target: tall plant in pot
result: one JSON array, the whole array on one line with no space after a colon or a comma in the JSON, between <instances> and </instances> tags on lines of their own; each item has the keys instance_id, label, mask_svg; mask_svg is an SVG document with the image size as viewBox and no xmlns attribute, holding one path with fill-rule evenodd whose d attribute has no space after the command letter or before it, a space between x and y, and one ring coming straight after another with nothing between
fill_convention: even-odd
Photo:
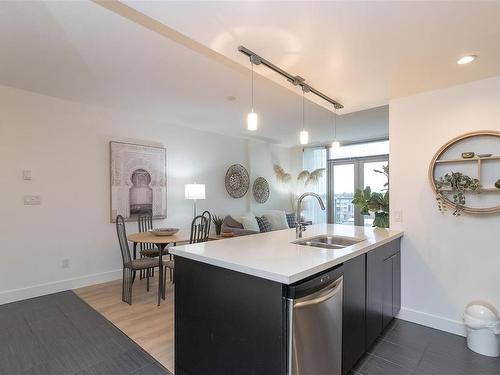
<instances>
[{"instance_id":1,"label":"tall plant in pot","mask_svg":"<svg viewBox=\"0 0 500 375\"><path fill-rule=\"evenodd\" d=\"M359 208L362 215L370 215L370 213L374 213L373 227L388 228L389 226L389 166L387 165L382 167L382 170L373 170L377 173L385 175L388 181L384 185L384 192L372 192L370 186L368 186L364 189L358 189L355 193L352 202L354 204Z\"/></svg>"},{"instance_id":2,"label":"tall plant in pot","mask_svg":"<svg viewBox=\"0 0 500 375\"><path fill-rule=\"evenodd\" d=\"M220 235L221 234L221 230L224 219L223 218L216 215L214 215L212 219L213 224L214 223L216 235Z\"/></svg>"}]
</instances>

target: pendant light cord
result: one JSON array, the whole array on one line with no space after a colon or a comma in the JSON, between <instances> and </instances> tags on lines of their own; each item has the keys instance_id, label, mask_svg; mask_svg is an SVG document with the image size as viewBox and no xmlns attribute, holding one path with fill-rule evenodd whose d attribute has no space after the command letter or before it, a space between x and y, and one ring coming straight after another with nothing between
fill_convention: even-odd
<instances>
[{"instance_id":1,"label":"pendant light cord","mask_svg":"<svg viewBox=\"0 0 500 375\"><path fill-rule=\"evenodd\" d=\"M251 61L251 104L252 112L254 112L254 65L252 59Z\"/></svg>"},{"instance_id":2,"label":"pendant light cord","mask_svg":"<svg viewBox=\"0 0 500 375\"><path fill-rule=\"evenodd\" d=\"M304 90L302 90L302 126L302 130L305 130L305 103Z\"/></svg>"},{"instance_id":3,"label":"pendant light cord","mask_svg":"<svg viewBox=\"0 0 500 375\"><path fill-rule=\"evenodd\" d=\"M337 119L336 108L334 105L334 141L338 140L337 139L336 134L337 134L337 130L336 125Z\"/></svg>"}]
</instances>

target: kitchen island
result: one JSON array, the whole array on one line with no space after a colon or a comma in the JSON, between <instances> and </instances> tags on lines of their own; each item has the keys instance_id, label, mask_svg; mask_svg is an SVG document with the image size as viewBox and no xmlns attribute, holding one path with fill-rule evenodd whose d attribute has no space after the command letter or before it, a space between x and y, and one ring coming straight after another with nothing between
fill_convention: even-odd
<instances>
[{"instance_id":1,"label":"kitchen island","mask_svg":"<svg viewBox=\"0 0 500 375\"><path fill-rule=\"evenodd\" d=\"M341 373L346 373L373 342L400 309L400 239L402 232L376 228L321 224L309 226L301 241L318 238L351 239L353 244L349 246L330 246L298 244L294 230L284 230L222 240L175 247L171 251L175 258L175 375L190 374L251 374L293 374L291 336L291 314L287 306L290 300L290 291L296 286L311 284L314 280L333 282L333 277L342 279L340 349L335 349L341 357Z\"/></svg>"}]
</instances>

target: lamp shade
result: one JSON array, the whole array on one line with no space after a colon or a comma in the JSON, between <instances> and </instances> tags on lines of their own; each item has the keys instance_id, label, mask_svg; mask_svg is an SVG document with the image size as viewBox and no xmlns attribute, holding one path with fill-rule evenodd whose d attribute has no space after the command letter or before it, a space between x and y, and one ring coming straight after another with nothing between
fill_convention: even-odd
<instances>
[{"instance_id":1,"label":"lamp shade","mask_svg":"<svg viewBox=\"0 0 500 375\"><path fill-rule=\"evenodd\" d=\"M201 199L205 199L205 184L198 184L194 183L196 184L186 184L185 187L185 199L190 199L194 200Z\"/></svg>"}]
</instances>

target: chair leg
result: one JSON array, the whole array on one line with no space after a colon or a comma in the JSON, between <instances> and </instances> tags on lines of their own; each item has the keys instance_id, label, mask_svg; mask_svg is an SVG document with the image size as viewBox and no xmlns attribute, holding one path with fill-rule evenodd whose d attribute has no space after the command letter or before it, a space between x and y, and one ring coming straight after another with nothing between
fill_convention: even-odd
<instances>
[{"instance_id":1,"label":"chair leg","mask_svg":"<svg viewBox=\"0 0 500 375\"><path fill-rule=\"evenodd\" d=\"M163 289L165 292L166 288L166 268L168 267L164 267L163 278Z\"/></svg>"},{"instance_id":2,"label":"chair leg","mask_svg":"<svg viewBox=\"0 0 500 375\"><path fill-rule=\"evenodd\" d=\"M131 269L131 281L129 287L129 292L128 290L129 296L129 303L131 306L132 302L132 289L136 274L136 271L132 271Z\"/></svg>"},{"instance_id":3,"label":"chair leg","mask_svg":"<svg viewBox=\"0 0 500 375\"><path fill-rule=\"evenodd\" d=\"M123 270L122 291L122 300L130 305L132 304L132 292L133 276L135 276L135 272L134 272L128 268L124 268Z\"/></svg>"},{"instance_id":4,"label":"chair leg","mask_svg":"<svg viewBox=\"0 0 500 375\"><path fill-rule=\"evenodd\" d=\"M140 270L139 273L139 277L141 281L144 277L144 270ZM141 253L140 258L142 259L144 257Z\"/></svg>"},{"instance_id":5,"label":"chair leg","mask_svg":"<svg viewBox=\"0 0 500 375\"><path fill-rule=\"evenodd\" d=\"M149 292L150 286L150 276L149 271L148 269L146 273L147 277L147 292Z\"/></svg>"},{"instance_id":6,"label":"chair leg","mask_svg":"<svg viewBox=\"0 0 500 375\"><path fill-rule=\"evenodd\" d=\"M125 268L123 268L122 277L122 301L127 302L125 298L126 282L126 277Z\"/></svg>"}]
</instances>

